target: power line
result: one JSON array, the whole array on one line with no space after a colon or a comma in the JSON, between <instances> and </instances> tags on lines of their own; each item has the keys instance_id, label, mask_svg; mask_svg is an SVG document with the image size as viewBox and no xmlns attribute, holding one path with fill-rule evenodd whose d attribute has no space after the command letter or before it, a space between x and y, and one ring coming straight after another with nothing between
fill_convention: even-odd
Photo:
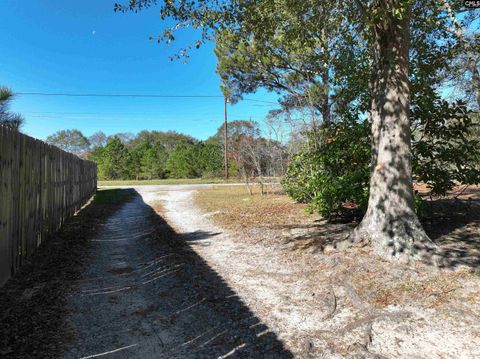
<instances>
[{"instance_id":1,"label":"power line","mask_svg":"<svg viewBox=\"0 0 480 359\"><path fill-rule=\"evenodd\" d=\"M162 95L150 94L152 95L144 94L119 94L107 93L103 94L97 93L56 93L34 92L18 92L15 94L20 95L47 96L52 96L75 97L127 97L150 98L223 98L223 96L217 95Z\"/></svg>"},{"instance_id":2,"label":"power line","mask_svg":"<svg viewBox=\"0 0 480 359\"><path fill-rule=\"evenodd\" d=\"M248 101L252 102L267 103L277 105L279 104L276 102L262 100L250 99L242 99L242 101Z\"/></svg>"},{"instance_id":3,"label":"power line","mask_svg":"<svg viewBox=\"0 0 480 359\"><path fill-rule=\"evenodd\" d=\"M75 116L45 115L28 115L29 118L41 118L55 120L55 119L64 120L73 120L86 122L87 121L97 121L101 120L106 121L120 121L122 120L129 121L133 120L130 118L126 118L121 116L99 117L81 117ZM218 122L217 120L208 118L204 119L200 118L185 118L177 119L166 117L147 117L142 118L142 121L167 121L171 120L185 122Z\"/></svg>"},{"instance_id":4,"label":"power line","mask_svg":"<svg viewBox=\"0 0 480 359\"><path fill-rule=\"evenodd\" d=\"M60 92L56 93L40 92L16 92L17 95L30 96L46 96L69 97L119 97L142 98L225 98L221 95L170 95L148 94L129 94L99 93L66 93ZM262 100L250 99L243 99L243 101L257 102L259 103L278 104L275 102Z\"/></svg>"}]
</instances>

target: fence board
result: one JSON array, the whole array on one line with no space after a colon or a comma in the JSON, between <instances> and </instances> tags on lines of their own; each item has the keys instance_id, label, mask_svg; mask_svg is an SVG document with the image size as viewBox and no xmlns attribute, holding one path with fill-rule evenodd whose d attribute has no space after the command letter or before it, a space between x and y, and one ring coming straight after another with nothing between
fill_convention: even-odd
<instances>
[{"instance_id":1,"label":"fence board","mask_svg":"<svg viewBox=\"0 0 480 359\"><path fill-rule=\"evenodd\" d=\"M95 163L83 159L40 141L0 125L0 286L21 267L23 263L47 237L60 228L63 223L77 212L95 193L97 184L97 168Z\"/></svg>"}]
</instances>

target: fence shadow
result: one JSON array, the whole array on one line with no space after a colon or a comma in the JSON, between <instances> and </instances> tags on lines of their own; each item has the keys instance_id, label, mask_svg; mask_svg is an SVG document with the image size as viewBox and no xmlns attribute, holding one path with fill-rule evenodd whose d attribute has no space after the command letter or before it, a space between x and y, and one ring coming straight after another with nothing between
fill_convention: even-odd
<instances>
[{"instance_id":1,"label":"fence shadow","mask_svg":"<svg viewBox=\"0 0 480 359\"><path fill-rule=\"evenodd\" d=\"M82 275L84 265L88 260L90 244L89 240L101 227L107 218L114 214L123 203L135 194L132 190L110 189L97 194L91 204L82 209L77 215L67 220L60 230L50 235L17 273L8 280L0 289L0 357L16 359L21 358L55 358L68 341L72 339L72 333L66 322L68 297L72 292L76 282Z\"/></svg>"},{"instance_id":2,"label":"fence shadow","mask_svg":"<svg viewBox=\"0 0 480 359\"><path fill-rule=\"evenodd\" d=\"M95 355L123 358L207 359L214 358L294 358L282 342L249 308L215 270L191 248L200 245L208 245L220 233L199 231L188 233L178 233L131 189L106 191L70 221L50 241L46 241L32 259L32 265L27 265L0 290L0 358L78 358ZM106 261L102 273L91 270ZM123 205L114 202L120 197L127 198ZM133 241L122 240L127 237L135 237ZM125 257L114 261L122 252ZM120 287L109 288L109 282ZM103 254L97 250L104 246Z\"/></svg>"},{"instance_id":3,"label":"fence shadow","mask_svg":"<svg viewBox=\"0 0 480 359\"><path fill-rule=\"evenodd\" d=\"M187 334L180 345L172 347L173 352L183 353L194 358L216 358L228 355L228 358L293 358L292 354L284 348L283 344L269 328L261 322L222 277L201 257L192 249L192 245L207 245L221 233L213 232L197 231L189 233L178 233L159 215L149 205L143 204L149 212L149 217L156 229L156 237L150 244L153 253L164 256L166 252L177 255L169 256L168 266L183 268L175 274L176 285L168 282L169 292L156 309L158 314L167 319L182 332ZM155 283L153 290L164 290L162 283ZM166 283L172 279L165 279Z\"/></svg>"},{"instance_id":4,"label":"fence shadow","mask_svg":"<svg viewBox=\"0 0 480 359\"><path fill-rule=\"evenodd\" d=\"M92 277L104 262L119 256L118 265L101 278L85 282L79 289L71 307L74 313L72 322L76 329L77 340L62 356L68 358L102 354L117 348L122 350L115 353L116 358L249 358L294 358L279 338L264 324L256 316L222 277L201 257L191 248L195 246L207 246L220 234L215 232L197 231L189 233L178 233L136 193L133 199L106 222L102 232L97 234L95 246L104 246L102 251L95 250L97 257L92 260L91 269L86 270L86 277Z\"/></svg>"}]
</instances>

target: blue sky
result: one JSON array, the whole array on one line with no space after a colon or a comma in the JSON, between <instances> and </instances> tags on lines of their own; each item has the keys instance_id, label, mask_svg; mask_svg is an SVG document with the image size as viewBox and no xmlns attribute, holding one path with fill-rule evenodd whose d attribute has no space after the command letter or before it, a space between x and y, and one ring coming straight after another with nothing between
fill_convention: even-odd
<instances>
[{"instance_id":1,"label":"blue sky","mask_svg":"<svg viewBox=\"0 0 480 359\"><path fill-rule=\"evenodd\" d=\"M213 53L213 44L209 44L198 50L192 50L188 65L178 61L170 61L168 57L197 37L192 29L179 33L173 45L168 46L148 40L149 36L161 34L165 25L157 15L157 10L153 8L137 14L120 14L113 11L114 0L59 1L55 0L0 0L0 85L9 86L14 92L97 93L181 95L220 95L220 80L215 71L216 59ZM179 99L140 98L44 97L18 95L12 105L12 109L24 115L27 121L22 131L36 138L44 138L58 130L78 128L87 136L99 130L109 134L120 132L137 132L144 129L153 130L174 130L189 134L200 139L209 137L223 121L223 98ZM229 108L229 120L252 118L261 122L272 105L244 101ZM276 95L261 91L245 98L275 101Z\"/></svg>"}]
</instances>

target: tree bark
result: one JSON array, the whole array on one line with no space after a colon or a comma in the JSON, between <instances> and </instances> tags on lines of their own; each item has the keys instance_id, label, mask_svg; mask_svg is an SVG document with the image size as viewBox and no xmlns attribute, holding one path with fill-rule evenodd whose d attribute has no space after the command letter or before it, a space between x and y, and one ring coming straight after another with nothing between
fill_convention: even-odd
<instances>
[{"instance_id":1,"label":"tree bark","mask_svg":"<svg viewBox=\"0 0 480 359\"><path fill-rule=\"evenodd\" d=\"M473 61L472 68L472 85L475 94L478 110L480 110L480 74L478 70L477 64Z\"/></svg>"},{"instance_id":2,"label":"tree bark","mask_svg":"<svg viewBox=\"0 0 480 359\"><path fill-rule=\"evenodd\" d=\"M373 40L374 62L371 81L372 99L370 116L372 127L372 168L368 209L362 221L352 234L350 241L357 242L369 242L375 253L387 258L408 261L435 253L435 246L425 233L414 211L414 196L412 180L411 155L411 139L409 113L409 84L408 79L409 57L409 10L401 17L394 15L393 8L401 6L402 1L390 0L379 0L376 5L382 7L384 15L373 27Z\"/></svg>"}]
</instances>

